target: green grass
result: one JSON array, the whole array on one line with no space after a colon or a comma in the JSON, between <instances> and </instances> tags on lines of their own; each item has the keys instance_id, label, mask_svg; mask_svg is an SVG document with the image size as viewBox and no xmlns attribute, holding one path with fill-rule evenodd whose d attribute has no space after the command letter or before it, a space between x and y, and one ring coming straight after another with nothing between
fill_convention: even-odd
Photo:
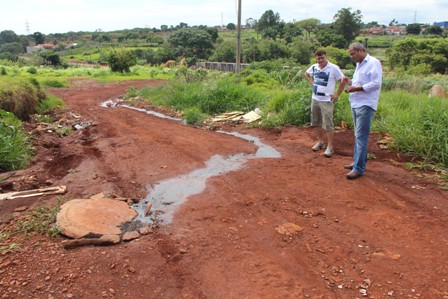
<instances>
[{"instance_id":1,"label":"green grass","mask_svg":"<svg viewBox=\"0 0 448 299\"><path fill-rule=\"evenodd\" d=\"M382 93L379 108L377 113L378 129L388 133L393 137L393 141L392 146L399 151L424 158L428 162L445 165L443 166L448 168L448 100L437 98L428 98L426 94L410 94L405 91L397 90Z\"/></svg>"},{"instance_id":2,"label":"green grass","mask_svg":"<svg viewBox=\"0 0 448 299\"><path fill-rule=\"evenodd\" d=\"M248 112L256 108L262 109L263 115L261 126L270 127L278 127L288 125L302 126L310 122L310 89L303 76L303 67L295 67L288 69L272 67L269 71L248 68L239 74L200 70L195 71L184 68L169 68L136 66L127 74L112 73L107 67L72 67L67 69L41 68L29 73L29 67L20 67L12 65L4 65L7 75L0 78L0 84L4 78L23 78L30 78L47 86L68 86L71 78L90 78L103 82L148 79L167 79L169 83L156 88L145 88L141 90L129 90L131 96L140 96L155 105L164 105L183 112L189 123L200 124L205 117L236 110ZM447 102L440 99L427 99L427 92L436 83L448 88L447 75L434 75L422 77L390 73L385 73L379 107L373 123L373 130L391 134L395 140L393 146L400 151L422 157L426 161L448 167L447 116ZM351 112L348 95L343 93L335 106L335 124L339 126L343 122L352 128ZM61 104L50 98L42 103L42 111Z\"/></svg>"},{"instance_id":3,"label":"green grass","mask_svg":"<svg viewBox=\"0 0 448 299\"><path fill-rule=\"evenodd\" d=\"M28 161L32 154L32 148L26 133L22 131L22 124L12 113L0 110L0 171L9 171L26 168L28 165Z\"/></svg>"},{"instance_id":4,"label":"green grass","mask_svg":"<svg viewBox=\"0 0 448 299\"><path fill-rule=\"evenodd\" d=\"M0 252L8 252L20 248L21 244L13 243L9 244L2 241L8 239L15 235L23 235L27 237L38 234L48 236L55 239L60 233L60 229L55 225L57 215L60 210L62 204L68 200L61 197L58 197L56 204L38 206L26 212L19 218L15 222L14 228L6 229L0 232Z\"/></svg>"}]
</instances>

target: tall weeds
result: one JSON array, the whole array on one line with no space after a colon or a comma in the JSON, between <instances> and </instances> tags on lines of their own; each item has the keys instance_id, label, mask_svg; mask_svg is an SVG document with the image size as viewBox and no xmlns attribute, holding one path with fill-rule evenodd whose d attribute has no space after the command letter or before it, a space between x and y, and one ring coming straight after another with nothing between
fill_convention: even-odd
<instances>
[{"instance_id":1,"label":"tall weeds","mask_svg":"<svg viewBox=\"0 0 448 299\"><path fill-rule=\"evenodd\" d=\"M0 171L10 171L24 168L28 165L28 161L32 153L31 144L28 140L28 136L21 130L22 126L20 121L11 113L0 110Z\"/></svg>"},{"instance_id":2,"label":"tall weeds","mask_svg":"<svg viewBox=\"0 0 448 299\"><path fill-rule=\"evenodd\" d=\"M442 164L448 168L448 102L446 99L434 98L428 98L426 94L414 95L404 91L390 91L382 93L382 98L380 101L380 108L378 112L377 123L379 129L389 133L393 138L393 145L397 150L423 158L429 162Z\"/></svg>"}]
</instances>

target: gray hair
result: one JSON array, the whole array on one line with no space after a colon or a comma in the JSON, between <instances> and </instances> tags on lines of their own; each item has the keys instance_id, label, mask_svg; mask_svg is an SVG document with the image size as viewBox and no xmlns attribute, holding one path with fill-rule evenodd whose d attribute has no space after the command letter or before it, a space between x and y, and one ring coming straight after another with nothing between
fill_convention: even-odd
<instances>
[{"instance_id":1,"label":"gray hair","mask_svg":"<svg viewBox=\"0 0 448 299\"><path fill-rule=\"evenodd\" d=\"M365 49L364 45L359 42L355 42L351 44L350 43L349 49L352 49L356 51L361 51L365 52L366 51L366 47Z\"/></svg>"}]
</instances>

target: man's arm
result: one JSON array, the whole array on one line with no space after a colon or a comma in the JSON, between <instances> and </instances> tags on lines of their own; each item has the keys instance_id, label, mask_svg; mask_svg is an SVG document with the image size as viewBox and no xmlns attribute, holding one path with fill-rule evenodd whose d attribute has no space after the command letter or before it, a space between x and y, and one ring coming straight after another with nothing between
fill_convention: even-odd
<instances>
[{"instance_id":1,"label":"man's arm","mask_svg":"<svg viewBox=\"0 0 448 299\"><path fill-rule=\"evenodd\" d=\"M312 77L307 73L305 71L305 76L310 85L311 86L315 85L314 84L314 81Z\"/></svg>"}]
</instances>

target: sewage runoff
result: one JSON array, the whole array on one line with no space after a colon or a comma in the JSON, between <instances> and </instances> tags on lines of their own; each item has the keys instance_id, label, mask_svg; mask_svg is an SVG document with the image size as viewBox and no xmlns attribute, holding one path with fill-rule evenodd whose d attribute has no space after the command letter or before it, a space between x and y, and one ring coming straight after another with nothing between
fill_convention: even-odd
<instances>
[{"instance_id":1,"label":"sewage runoff","mask_svg":"<svg viewBox=\"0 0 448 299\"><path fill-rule=\"evenodd\" d=\"M219 155L212 156L205 164L204 168L198 169L186 174L158 182L149 192L146 198L132 206L138 212L138 216L133 220L147 223L158 221L167 224L171 223L175 210L191 196L203 192L206 187L206 180L211 177L225 174L229 172L239 170L249 159L264 158L277 158L281 157L280 153L272 147L267 145L263 144L259 138L248 135L235 132L216 131L219 133L232 135L238 138L242 138L255 144L258 148L255 154L250 155L242 153L233 154L226 157ZM119 102L110 100L100 105L103 107L122 107L135 110L163 118L171 119L177 121L182 121L181 119L170 117L163 114L122 104ZM148 205L152 205L150 215L145 215Z\"/></svg>"}]
</instances>

